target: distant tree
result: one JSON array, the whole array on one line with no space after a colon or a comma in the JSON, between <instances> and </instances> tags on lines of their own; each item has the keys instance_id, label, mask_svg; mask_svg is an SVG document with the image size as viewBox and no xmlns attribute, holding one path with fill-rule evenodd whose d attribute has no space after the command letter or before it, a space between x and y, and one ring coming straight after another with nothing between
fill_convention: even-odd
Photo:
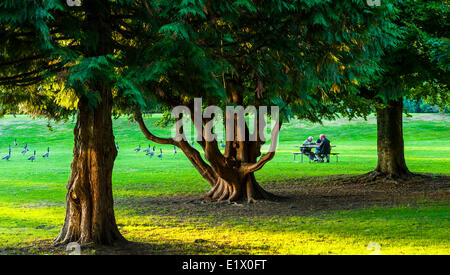
<instances>
[{"instance_id":1,"label":"distant tree","mask_svg":"<svg viewBox=\"0 0 450 275\"><path fill-rule=\"evenodd\" d=\"M450 24L448 19L450 10L447 1L417 1L402 0L398 1L384 1L383 5L393 5L396 12L395 23L402 34L400 42L394 47L387 51L380 64L384 71L380 78L368 85L361 86L361 97L373 100L377 116L377 138L378 164L374 172L366 179L387 178L394 179L407 178L412 175L406 165L404 154L403 129L402 125L403 105L403 98L405 97L416 100L422 99L444 109L448 105L449 65L449 38Z\"/></svg>"},{"instance_id":2,"label":"distant tree","mask_svg":"<svg viewBox=\"0 0 450 275\"><path fill-rule=\"evenodd\" d=\"M446 108L441 109L437 106L426 102L421 99L418 100L404 99L403 103L405 111L408 113L437 113L441 112L444 113L448 111L448 109Z\"/></svg>"},{"instance_id":3,"label":"distant tree","mask_svg":"<svg viewBox=\"0 0 450 275\"><path fill-rule=\"evenodd\" d=\"M137 108L128 110L135 113L135 118L147 138L158 143L175 145L183 151L194 166L213 188L205 197L214 201L228 200L232 201L245 199L250 201L272 197L258 185L254 174L274 157L275 152L260 153L265 140L249 141L250 127L247 122L244 135L246 141L226 140L224 154L220 151L217 140L205 141L204 129L198 129L203 138L199 143L205 154L205 158L185 140L177 141L168 137L156 137L146 126L141 114L145 107L155 102L162 103L168 110L179 105L184 105L194 114L194 97L202 98L205 105L228 106L279 106L281 110L280 123L275 126L275 130L281 127L281 123L292 117L318 122L323 118L332 118L343 112L346 116L365 115L370 111L370 104L362 104L354 99L357 92L356 86L368 84L378 72L377 62L384 49L395 41L395 30L389 20L389 6L371 8L363 1L250 1L240 0L236 1L168 1L154 2L148 8L149 14L158 14L161 22L158 39L150 41L144 37L136 39L135 44L138 52L127 61L128 67L127 80L129 87L127 94L129 101L122 101L125 108L132 101ZM236 117L225 117L223 121L230 119L235 126L225 128L226 135L238 131ZM276 130L272 136L270 148L276 148ZM204 126L211 120L200 118ZM181 131L177 135L183 136L185 132Z\"/></svg>"}]
</instances>

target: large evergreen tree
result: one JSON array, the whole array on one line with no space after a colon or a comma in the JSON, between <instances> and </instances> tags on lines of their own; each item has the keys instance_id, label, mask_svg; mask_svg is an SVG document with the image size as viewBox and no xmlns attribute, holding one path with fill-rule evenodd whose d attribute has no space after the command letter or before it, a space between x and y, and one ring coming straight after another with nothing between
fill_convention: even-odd
<instances>
[{"instance_id":1,"label":"large evergreen tree","mask_svg":"<svg viewBox=\"0 0 450 275\"><path fill-rule=\"evenodd\" d=\"M49 0L39 1L29 1L1 0L0 5L0 91L1 112L20 111L35 115L40 115L55 119L66 118L72 114L76 114L77 120L74 132L74 157L71 167L72 172L67 186L66 207L66 218L60 234L55 240L58 244L70 242L108 244L124 240L117 227L113 210L112 177L113 164L117 154L112 127L113 93L122 87L120 74L125 66L120 60L120 54L131 42L133 35L128 32L126 26L132 19L136 22L149 14L143 11L144 3L135 1L115 1L99 0L83 1L80 6L68 6L66 1Z\"/></svg>"},{"instance_id":2,"label":"large evergreen tree","mask_svg":"<svg viewBox=\"0 0 450 275\"><path fill-rule=\"evenodd\" d=\"M406 178L412 176L405 163L402 119L403 113L403 98L405 97L417 100L424 99L445 108L448 103L448 94L449 76L448 71L450 67L449 37L450 24L448 19L450 10L448 2L439 0L431 1L405 1L390 1L395 9L394 23L398 26L401 36L398 44L388 50L380 63L383 70L381 77L369 85L361 87L361 96L373 101L377 117L377 140L378 162L376 169L366 179L371 180L379 178L387 178L391 179Z\"/></svg>"},{"instance_id":3,"label":"large evergreen tree","mask_svg":"<svg viewBox=\"0 0 450 275\"><path fill-rule=\"evenodd\" d=\"M281 110L280 123L276 125L272 136L270 148L275 149L277 130L283 121L294 116L316 122L324 117L333 118L340 112L350 116L367 114L369 107L354 100L357 85L366 85L377 73L377 62L384 49L395 41L395 30L389 20L391 6L372 8L362 1L320 1L310 0L288 1L241 1L167 1L155 2L147 9L150 14L157 14L160 36L151 41L144 37L136 39L134 46L138 52L128 60L126 97L130 100L123 105L135 103L135 118L146 137L154 142L173 145L181 148L193 165L212 187L206 198L215 201L227 200L231 201L245 199L249 201L272 197L258 185L254 173L274 157L275 151L262 155L261 150L265 140L250 141L249 125L242 131L246 141L230 140L230 136L235 138L238 131L237 122L224 129L227 137L224 154L220 150L217 140L207 141L204 130L197 129L203 138L197 141L204 152L204 157L185 140L175 140L169 137L156 137L146 126L141 113L152 102L162 103L168 109L183 104L194 114L194 98L202 98L205 105L228 106L279 106ZM206 125L210 119L197 118ZM236 120L225 115L224 120ZM181 130L177 135L184 136Z\"/></svg>"}]
</instances>

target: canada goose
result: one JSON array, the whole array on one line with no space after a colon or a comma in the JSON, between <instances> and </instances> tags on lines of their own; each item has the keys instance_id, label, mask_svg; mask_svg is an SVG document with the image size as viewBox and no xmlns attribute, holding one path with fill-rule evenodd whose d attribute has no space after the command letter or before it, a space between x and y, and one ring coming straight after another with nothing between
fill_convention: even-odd
<instances>
[{"instance_id":1,"label":"canada goose","mask_svg":"<svg viewBox=\"0 0 450 275\"><path fill-rule=\"evenodd\" d=\"M223 141L222 139L220 144L222 148L225 148L226 146L223 142Z\"/></svg>"},{"instance_id":2,"label":"canada goose","mask_svg":"<svg viewBox=\"0 0 450 275\"><path fill-rule=\"evenodd\" d=\"M139 147L133 150L135 150L135 152L137 152L141 151L141 145L139 145Z\"/></svg>"},{"instance_id":3,"label":"canada goose","mask_svg":"<svg viewBox=\"0 0 450 275\"><path fill-rule=\"evenodd\" d=\"M159 153L158 158L162 159L163 157L163 153L161 148L160 150L160 155Z\"/></svg>"},{"instance_id":4,"label":"canada goose","mask_svg":"<svg viewBox=\"0 0 450 275\"><path fill-rule=\"evenodd\" d=\"M36 158L36 150L34 150L34 155L31 156L27 159L30 160L33 162Z\"/></svg>"},{"instance_id":5,"label":"canada goose","mask_svg":"<svg viewBox=\"0 0 450 275\"><path fill-rule=\"evenodd\" d=\"M9 146L9 154L3 157L2 159L4 159L8 161L9 161L9 160L11 157L11 146Z\"/></svg>"},{"instance_id":6,"label":"canada goose","mask_svg":"<svg viewBox=\"0 0 450 275\"><path fill-rule=\"evenodd\" d=\"M151 145L149 144L148 148L147 148L143 151L147 153L151 151Z\"/></svg>"},{"instance_id":7,"label":"canada goose","mask_svg":"<svg viewBox=\"0 0 450 275\"><path fill-rule=\"evenodd\" d=\"M116 143L116 149L119 150L119 145L120 144Z\"/></svg>"},{"instance_id":8,"label":"canada goose","mask_svg":"<svg viewBox=\"0 0 450 275\"><path fill-rule=\"evenodd\" d=\"M174 152L173 150L175 156L177 153L177 149L175 145L174 148Z\"/></svg>"},{"instance_id":9,"label":"canada goose","mask_svg":"<svg viewBox=\"0 0 450 275\"><path fill-rule=\"evenodd\" d=\"M153 150L148 152L149 153L145 154L151 157L153 157L155 153L155 146L153 146Z\"/></svg>"},{"instance_id":10,"label":"canada goose","mask_svg":"<svg viewBox=\"0 0 450 275\"><path fill-rule=\"evenodd\" d=\"M45 158L47 157L48 158L50 154L49 150L49 146L47 149L47 152L41 156Z\"/></svg>"},{"instance_id":11,"label":"canada goose","mask_svg":"<svg viewBox=\"0 0 450 275\"><path fill-rule=\"evenodd\" d=\"M29 151L28 146L27 144L26 144L23 151L20 153L25 154Z\"/></svg>"},{"instance_id":12,"label":"canada goose","mask_svg":"<svg viewBox=\"0 0 450 275\"><path fill-rule=\"evenodd\" d=\"M18 143L16 139L14 140L14 144L17 148L18 144Z\"/></svg>"}]
</instances>

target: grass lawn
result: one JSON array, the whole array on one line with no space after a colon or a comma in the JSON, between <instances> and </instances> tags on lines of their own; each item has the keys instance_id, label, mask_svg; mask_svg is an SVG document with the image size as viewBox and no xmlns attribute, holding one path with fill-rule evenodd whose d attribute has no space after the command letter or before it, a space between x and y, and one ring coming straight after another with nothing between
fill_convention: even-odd
<instances>
[{"instance_id":1,"label":"grass lawn","mask_svg":"<svg viewBox=\"0 0 450 275\"><path fill-rule=\"evenodd\" d=\"M213 215L199 206L195 215L181 207L175 211L169 204L176 198L199 197L210 188L182 153L173 154L173 147L156 145L158 152L161 147L164 153L164 159L146 157L144 152L136 153L132 150L140 145L145 149L149 144L136 125L123 118L114 121L115 136L120 147L113 174L113 188L116 204L116 218L121 231L128 240L150 244L147 254L370 254L366 247L371 242L380 243L382 254L450 254L450 213L449 190L444 190L440 200L415 200L410 204L405 202L392 206L359 207L348 210L311 211L296 215L261 215L256 213L253 205L234 206L218 204L213 207L242 207L244 215ZM13 147L11 161L0 161L0 254L33 253L54 253L40 249L37 243L49 243L58 233L64 219L65 185L69 177L72 157L74 122L51 124L53 131L48 130L46 120L20 116L14 117L10 116L0 119L0 157L7 154L9 144ZM373 170L376 165L376 122L373 116L366 121L358 119L350 122L346 120L327 121L320 125L297 121L284 124L280 134L280 143L275 158L256 174L257 180L263 185L280 183L293 178L301 188L301 178L323 175L362 174ZM450 116L433 114L415 114L404 119L404 131L406 162L412 172L450 175ZM332 151L340 153L339 162L333 157L328 164L293 162L292 151L310 135L316 137L324 132L336 147ZM164 136L170 136L170 129L159 129L154 132ZM38 156L35 162L26 161L35 149ZM20 153L27 142L30 150L25 156ZM49 145L50 159L41 158ZM155 115L147 119L149 125L160 117ZM149 199L158 200L158 204L145 202ZM14 148L14 138L20 143Z\"/></svg>"}]
</instances>

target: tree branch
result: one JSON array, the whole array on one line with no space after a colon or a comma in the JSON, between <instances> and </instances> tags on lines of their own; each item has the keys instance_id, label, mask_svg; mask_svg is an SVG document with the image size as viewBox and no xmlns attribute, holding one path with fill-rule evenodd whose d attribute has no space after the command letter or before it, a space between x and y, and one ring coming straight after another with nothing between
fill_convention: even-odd
<instances>
[{"instance_id":1,"label":"tree branch","mask_svg":"<svg viewBox=\"0 0 450 275\"><path fill-rule=\"evenodd\" d=\"M176 146L181 149L197 170L210 184L211 186L215 185L217 180L217 176L212 168L204 161L199 152L188 143L185 139L181 139L178 141L172 138L161 138L154 135L149 131L144 122L141 113L136 113L134 116L139 125L141 130L148 140L161 144L170 144ZM179 134L177 133L178 137L184 137L183 126L181 125Z\"/></svg>"},{"instance_id":2,"label":"tree branch","mask_svg":"<svg viewBox=\"0 0 450 275\"><path fill-rule=\"evenodd\" d=\"M194 148L190 146L188 142L184 140L183 140L179 142L179 146L178 146L185 154L200 174L209 182L212 187L216 184L218 178L216 173L214 171L211 166L206 163L201 156L199 151Z\"/></svg>"},{"instance_id":3,"label":"tree branch","mask_svg":"<svg viewBox=\"0 0 450 275\"><path fill-rule=\"evenodd\" d=\"M16 60L4 62L5 63L0 63L0 66L10 66L22 63L28 61L30 61L42 58L45 57L42 55L33 55L35 56L31 56Z\"/></svg>"},{"instance_id":4,"label":"tree branch","mask_svg":"<svg viewBox=\"0 0 450 275\"><path fill-rule=\"evenodd\" d=\"M42 75L42 73L46 72L47 70L52 72L56 70L60 69L65 65L60 62L55 64L54 64L46 66L46 67L29 72L11 76L5 77L0 77L0 82L19 81L20 81L20 78L22 78L30 76L37 74Z\"/></svg>"},{"instance_id":5,"label":"tree branch","mask_svg":"<svg viewBox=\"0 0 450 275\"><path fill-rule=\"evenodd\" d=\"M246 164L242 166L244 176L248 174L259 170L268 162L273 159L277 147L277 143L280 127L281 129L282 122L278 121L272 130L271 141L270 147L268 153L263 155L258 161L258 162L250 164Z\"/></svg>"},{"instance_id":6,"label":"tree branch","mask_svg":"<svg viewBox=\"0 0 450 275\"><path fill-rule=\"evenodd\" d=\"M166 144L177 145L177 142L172 138L161 138L154 135L150 132L146 126L144 120L143 122L142 114L139 112L134 114L134 117L140 128L145 137L150 140L157 143L162 144Z\"/></svg>"}]
</instances>

